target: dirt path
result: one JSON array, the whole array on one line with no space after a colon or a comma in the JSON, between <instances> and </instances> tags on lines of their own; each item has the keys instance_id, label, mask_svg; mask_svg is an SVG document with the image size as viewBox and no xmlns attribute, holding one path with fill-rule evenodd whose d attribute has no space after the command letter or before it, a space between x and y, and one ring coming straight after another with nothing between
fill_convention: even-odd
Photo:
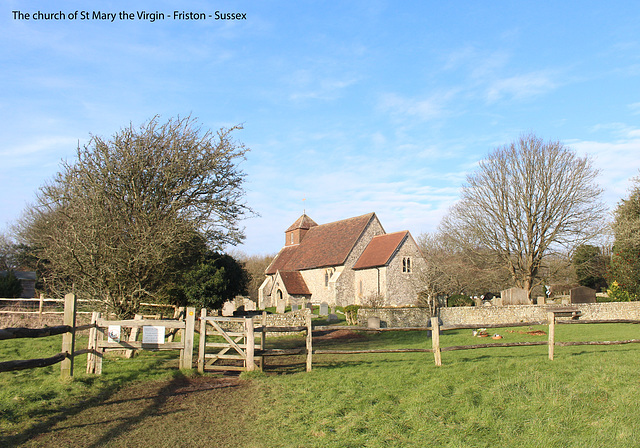
<instances>
[{"instance_id":1,"label":"dirt path","mask_svg":"<svg viewBox=\"0 0 640 448\"><path fill-rule=\"evenodd\" d=\"M200 447L205 446L228 447L255 447L260 446L251 440L250 423L256 416L256 388L249 382L233 378L217 378L204 376L191 378L180 377L170 380L141 383L117 392L105 401L91 404L87 408L40 426L38 435L27 440L16 438L14 442L29 447L173 447Z\"/></svg>"}]
</instances>

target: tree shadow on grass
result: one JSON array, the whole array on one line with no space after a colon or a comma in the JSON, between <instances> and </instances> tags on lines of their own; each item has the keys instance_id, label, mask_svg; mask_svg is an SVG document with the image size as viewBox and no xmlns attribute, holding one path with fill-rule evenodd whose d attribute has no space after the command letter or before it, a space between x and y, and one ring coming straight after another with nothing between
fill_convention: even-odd
<instances>
[{"instance_id":1,"label":"tree shadow on grass","mask_svg":"<svg viewBox=\"0 0 640 448\"><path fill-rule=\"evenodd\" d=\"M7 447L19 446L45 433L52 431L55 426L87 409L106 401L124 386L135 382L148 376L140 370L123 370L119 369L115 372L104 374L109 376L108 381L101 381L100 376L85 376L74 380L83 382L92 388L92 396L86 399L78 401L70 406L67 401L57 409L53 410L47 409L30 413L29 417L34 420L45 419L18 433L4 436L0 436L0 447ZM160 369L166 371L170 368L168 360L162 356L148 361L144 365L145 369Z\"/></svg>"},{"instance_id":2,"label":"tree shadow on grass","mask_svg":"<svg viewBox=\"0 0 640 448\"><path fill-rule=\"evenodd\" d=\"M155 446L168 443L168 438L184 427L184 422L189 421L203 410L204 414L212 416L212 426L221 423L206 411L208 406L217 405L219 394L213 398L209 393L222 389L234 389L243 385L237 378L223 378L207 376L186 376L177 370L170 379L143 382L121 390L114 396L99 402L90 404L81 412L35 436L28 441L29 446L81 446L85 448L92 448L106 446ZM177 446L194 446L193 434L189 433L190 438L176 440ZM235 403L236 394L226 403ZM196 431L197 441L200 442L200 433Z\"/></svg>"},{"instance_id":3,"label":"tree shadow on grass","mask_svg":"<svg viewBox=\"0 0 640 448\"><path fill-rule=\"evenodd\" d=\"M160 416L174 414L179 411L174 410L170 411L161 411L169 398L181 395L186 395L193 391L189 386L190 382L184 375L178 373L169 382L158 390L153 392L152 396L142 396L100 403L99 407L105 407L125 404L132 408L134 402L148 400L148 404L135 411L134 415L128 415L124 417L115 418L112 422L119 421L117 425L107 431L99 438L91 444L85 447L90 448L101 447L127 433L150 417ZM102 413L109 413L108 409L102 409ZM102 420L99 424L103 424Z\"/></svg>"}]
</instances>

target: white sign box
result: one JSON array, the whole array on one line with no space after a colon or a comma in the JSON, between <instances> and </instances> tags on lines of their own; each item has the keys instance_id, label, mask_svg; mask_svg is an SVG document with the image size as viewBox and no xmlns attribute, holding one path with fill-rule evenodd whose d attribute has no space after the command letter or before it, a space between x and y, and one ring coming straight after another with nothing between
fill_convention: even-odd
<instances>
[{"instance_id":1,"label":"white sign box","mask_svg":"<svg viewBox=\"0 0 640 448\"><path fill-rule=\"evenodd\" d=\"M142 344L164 344L165 334L165 326L143 326L142 339Z\"/></svg>"},{"instance_id":2,"label":"white sign box","mask_svg":"<svg viewBox=\"0 0 640 448\"><path fill-rule=\"evenodd\" d=\"M109 325L108 328L108 342L114 342L119 343L120 341L121 331L121 327L117 325Z\"/></svg>"}]
</instances>

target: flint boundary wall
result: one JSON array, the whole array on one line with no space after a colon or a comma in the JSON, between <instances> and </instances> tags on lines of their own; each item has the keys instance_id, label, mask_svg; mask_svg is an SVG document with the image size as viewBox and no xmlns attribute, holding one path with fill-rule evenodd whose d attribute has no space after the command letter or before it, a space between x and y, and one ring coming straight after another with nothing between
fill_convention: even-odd
<instances>
[{"instance_id":1,"label":"flint boundary wall","mask_svg":"<svg viewBox=\"0 0 640 448\"><path fill-rule=\"evenodd\" d=\"M432 317L428 308L410 307L404 308L359 308L357 316L358 326L364 327L368 326L368 317L379 317L382 328L426 327L429 325L429 319Z\"/></svg>"},{"instance_id":2,"label":"flint boundary wall","mask_svg":"<svg viewBox=\"0 0 640 448\"><path fill-rule=\"evenodd\" d=\"M571 304L522 305L488 306L456 307L439 308L438 313L442 326L489 325L511 324L523 322L547 322L547 312L556 308L574 308L582 312L579 321L583 322L621 319L640 320L640 302L603 302L601 303ZM358 326L367 326L368 317L380 317L382 328L421 327L427 327L431 316L427 308L409 307L411 308L381 308L377 309L365 308L358 309Z\"/></svg>"},{"instance_id":3,"label":"flint boundary wall","mask_svg":"<svg viewBox=\"0 0 640 448\"><path fill-rule=\"evenodd\" d=\"M266 314L265 327L294 327L306 325L306 317L311 311L305 308L300 310L296 311L279 314ZM243 327L242 325L236 322L219 322L219 324L225 331L242 331ZM267 332L265 336L279 336L297 334L299 333L283 332ZM263 315L254 315L254 325L258 326L262 325Z\"/></svg>"}]
</instances>

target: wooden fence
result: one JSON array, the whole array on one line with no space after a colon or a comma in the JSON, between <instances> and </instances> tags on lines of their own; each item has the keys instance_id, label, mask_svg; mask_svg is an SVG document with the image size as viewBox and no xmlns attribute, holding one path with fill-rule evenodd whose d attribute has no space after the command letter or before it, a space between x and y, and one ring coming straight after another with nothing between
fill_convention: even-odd
<instances>
[{"instance_id":1,"label":"wooden fence","mask_svg":"<svg viewBox=\"0 0 640 448\"><path fill-rule=\"evenodd\" d=\"M39 298L0 298L0 302L14 302L17 304L31 303L34 305L26 307L28 309L33 309L34 311L7 309L0 309L0 314L37 314L41 317L47 314L64 314L64 311L51 311L45 309L45 305L53 303L60 304L64 304L65 300L63 299L45 298L44 294L40 294ZM179 312L180 307L173 305L166 304L140 303L140 306L152 308L170 308L172 313L175 315ZM102 305L103 301L82 299L77 299L75 303L98 304ZM76 310L76 314L92 314L92 311L80 311ZM35 310L37 304L37 312Z\"/></svg>"},{"instance_id":2,"label":"wooden fence","mask_svg":"<svg viewBox=\"0 0 640 448\"><path fill-rule=\"evenodd\" d=\"M553 361L555 347L585 345L613 345L640 343L640 339L620 341L591 341L555 342L555 327L557 323L577 322L580 316L577 309L549 309L546 322L523 322L512 324L452 326L440 327L438 317L431 318L430 327L393 329L371 329L341 326L322 327L322 329L347 329L375 331L431 330L432 348L369 349L344 350L340 349L313 349L311 316L307 315L305 326L266 326L266 313L260 318L239 318L208 316L206 309L201 310L198 358L198 368L201 372L215 370L247 370L263 369L265 356L306 355L306 370L311 371L314 354L410 353L415 352L433 353L436 366L442 365L442 352L488 348L548 345L548 358ZM61 374L62 378L73 376L73 357L88 353L87 372L101 374L102 362L106 350L166 350L180 350L180 368L192 368L195 325L195 308L187 307L185 320L158 320L146 319L141 316L131 320L105 320L100 313L93 313L91 324L76 327L76 297L68 293L65 298L64 325L39 329L11 328L0 330L0 339L31 337L41 337L63 334L62 348L60 353L49 358L0 362L0 372L47 366L61 362ZM441 331L467 329L540 325L545 323L549 325L548 341L510 342L441 347L440 342ZM306 343L304 348L284 349L265 349L266 333L277 333L305 332ZM75 332L90 329L88 349L75 351ZM610 323L617 322L640 323L639 320L623 320L589 321L583 323ZM232 360L243 365L221 365L216 363L222 360ZM181 342L173 342L172 336L177 330L182 332ZM218 335L220 340L212 342L207 341L207 336ZM128 341L126 333L120 338L122 328L130 329ZM572 317L567 321L558 321L558 317ZM224 328L230 324L234 324L240 328ZM142 328L142 341L136 339ZM109 337L109 330L116 332ZM165 340L169 329L169 341Z\"/></svg>"},{"instance_id":3,"label":"wooden fence","mask_svg":"<svg viewBox=\"0 0 640 448\"><path fill-rule=\"evenodd\" d=\"M76 327L76 315L80 312L76 310L77 300L74 294L67 294L64 300L63 325L38 329L18 328L0 329L0 340L16 338L30 338L63 335L61 352L51 357L25 360L16 360L0 362L0 372L28 369L61 363L61 378L73 377L75 356L87 354L87 373L101 373L104 353L109 349L127 349L131 354L134 349L151 350L181 350L180 368L192 368L193 354L193 341L195 321L195 308L187 308L185 320L154 320L138 318L133 320L110 321L102 318L101 313L93 312L91 324ZM129 341L110 341L108 335L105 342L105 334L110 327L131 328ZM89 343L87 349L75 350L77 332L89 329ZM157 339L152 343L145 340L144 327L153 328L162 331L161 339L156 332ZM172 342L175 331L169 333L169 343L164 341L164 329L175 330L182 330L181 342ZM137 341L136 336L139 328L143 328L142 341ZM47 300L58 301L57 299L41 299L40 303ZM181 310L176 309L176 315Z\"/></svg>"},{"instance_id":4,"label":"wooden fence","mask_svg":"<svg viewBox=\"0 0 640 448\"><path fill-rule=\"evenodd\" d=\"M450 326L443 327L439 325L439 319L435 317L431 318L430 326L424 327L400 328L386 328L378 329L362 327L330 326L320 327L316 329L328 330L349 329L360 331L384 332L389 331L431 331L431 348L368 349L358 349L354 350L342 349L311 349L311 354L339 354L344 355L374 353L433 353L434 361L437 366L442 366L442 352L488 348L534 346L547 345L549 359L554 360L555 347L587 345L618 345L634 343L640 343L640 339L634 339L619 341L583 341L561 342L555 341L555 324L582 323L586 324L607 323L640 323L638 320L620 319L603 320L579 322L580 313L577 309L565 308L563 309L552 309L548 312L547 321L539 322L522 322L510 324ZM441 347L440 342L440 336L443 331L467 329L518 327L545 324L549 326L548 341L539 341L494 343ZM281 354L301 354L302 350L283 350ZM558 321L558 317L570 317L571 320ZM308 371L312 368L308 366Z\"/></svg>"},{"instance_id":5,"label":"wooden fence","mask_svg":"<svg viewBox=\"0 0 640 448\"><path fill-rule=\"evenodd\" d=\"M550 360L554 359L555 351L555 347L559 347L589 345L619 345L635 343L640 343L640 339L634 339L619 341L581 341L559 342L555 340L555 328L556 324L580 323L585 324L612 323L640 323L638 320L622 319L601 320L593 321L579 321L580 311L576 309L568 308L562 309L550 309L547 314L547 322L523 322L512 324L455 326L440 327L438 318L435 317L431 319L432 341L432 351L434 354L435 365L440 366L442 362L441 357L441 352L449 351L504 347L531 346L548 345L548 356ZM548 324L548 341L540 341L479 344L471 345L440 347L439 337L441 331L452 330L467 329L516 327L538 325L544 324ZM558 317L570 317L571 320L558 321Z\"/></svg>"},{"instance_id":6,"label":"wooden fence","mask_svg":"<svg viewBox=\"0 0 640 448\"><path fill-rule=\"evenodd\" d=\"M180 357L179 368L184 369L192 369L193 358L195 317L195 307L187 307L185 320L134 319L124 320L109 320L103 319L101 313L93 313L92 318L92 327L90 331L88 348L91 353L88 358L87 365L87 373L101 374L104 354L107 350L127 350L130 354L134 350L180 350ZM182 336L180 342L173 342L173 333L171 330L181 330ZM122 328L130 329L129 338L123 337ZM142 340L138 342L139 329L142 329ZM165 341L167 335L166 330L170 330L169 341Z\"/></svg>"},{"instance_id":7,"label":"wooden fence","mask_svg":"<svg viewBox=\"0 0 640 448\"><path fill-rule=\"evenodd\" d=\"M259 318L242 318L207 316L207 309L202 309L200 319L200 333L198 363L199 372L224 370L235 371L252 371L258 368L263 370L265 358L269 356L276 356L306 354L306 370L311 372L313 350L312 345L312 333L311 316L307 315L305 326L266 326L266 312ZM306 344L305 349L265 349L265 342L267 333L292 333L295 332L305 332ZM212 342L207 342L207 336L218 336L220 340ZM216 363L226 360L234 361L234 365ZM206 349L215 349L214 353Z\"/></svg>"},{"instance_id":8,"label":"wooden fence","mask_svg":"<svg viewBox=\"0 0 640 448\"><path fill-rule=\"evenodd\" d=\"M0 339L25 338L46 337L61 334L63 335L61 352L49 358L41 358L25 360L17 360L2 362L0 364L0 372L9 371L21 370L52 365L57 363L61 363L61 378L73 377L74 358L79 355L91 353L91 349L75 350L75 332L93 328L93 325L76 326L76 298L74 294L66 294L64 301L65 307L63 325L41 329L9 328L0 330Z\"/></svg>"}]
</instances>

